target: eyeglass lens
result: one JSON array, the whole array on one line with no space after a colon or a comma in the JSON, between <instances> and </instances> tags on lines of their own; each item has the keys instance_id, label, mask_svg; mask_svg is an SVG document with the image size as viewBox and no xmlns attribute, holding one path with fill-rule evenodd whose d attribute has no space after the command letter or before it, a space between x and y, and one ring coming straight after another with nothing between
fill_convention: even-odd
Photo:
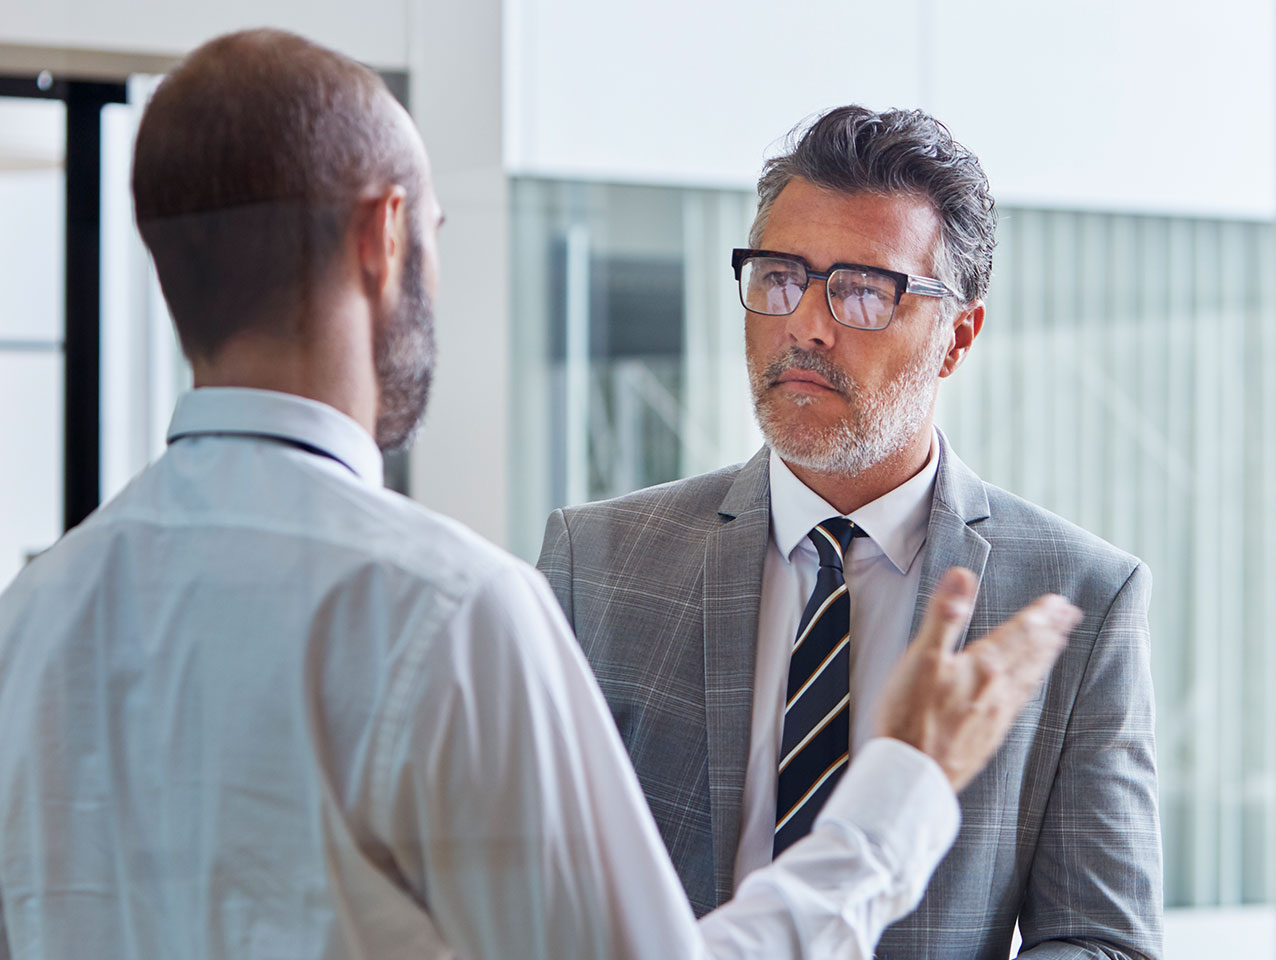
<instances>
[{"instance_id":1,"label":"eyeglass lens","mask_svg":"<svg viewBox=\"0 0 1276 960\"><path fill-rule=\"evenodd\" d=\"M828 300L835 319L845 325L870 329L879 329L889 324L896 300L896 286L893 278L871 272L841 268L832 272L827 281ZM746 260L742 266L740 277L740 301L750 311L766 315L781 316L794 312L809 282L806 268L801 262L771 257L754 257Z\"/></svg>"}]
</instances>

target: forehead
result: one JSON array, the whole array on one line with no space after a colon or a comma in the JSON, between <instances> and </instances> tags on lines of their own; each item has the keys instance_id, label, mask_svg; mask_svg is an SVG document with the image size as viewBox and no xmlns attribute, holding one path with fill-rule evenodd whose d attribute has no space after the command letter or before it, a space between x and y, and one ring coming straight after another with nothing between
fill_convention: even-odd
<instances>
[{"instance_id":1,"label":"forehead","mask_svg":"<svg viewBox=\"0 0 1276 960\"><path fill-rule=\"evenodd\" d=\"M835 262L851 262L884 267L914 274L930 274L941 233L940 220L929 200L911 193L888 194L855 193L849 194L822 188L798 177L786 185L771 206L760 241L762 248L798 254L818 269Z\"/></svg>"}]
</instances>

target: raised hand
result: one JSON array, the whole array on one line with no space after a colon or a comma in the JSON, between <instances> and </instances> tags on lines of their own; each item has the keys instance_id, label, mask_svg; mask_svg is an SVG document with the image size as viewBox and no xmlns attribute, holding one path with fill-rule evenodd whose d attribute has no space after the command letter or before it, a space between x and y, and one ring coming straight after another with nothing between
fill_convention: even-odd
<instances>
[{"instance_id":1,"label":"raised hand","mask_svg":"<svg viewBox=\"0 0 1276 960\"><path fill-rule=\"evenodd\" d=\"M1000 745L1017 714L1043 680L1082 613L1059 595L1044 595L958 654L953 648L972 609L978 581L969 570L954 567L947 572L931 600L923 626L888 679L876 716L876 734L902 740L934 758L958 792L980 771Z\"/></svg>"}]
</instances>

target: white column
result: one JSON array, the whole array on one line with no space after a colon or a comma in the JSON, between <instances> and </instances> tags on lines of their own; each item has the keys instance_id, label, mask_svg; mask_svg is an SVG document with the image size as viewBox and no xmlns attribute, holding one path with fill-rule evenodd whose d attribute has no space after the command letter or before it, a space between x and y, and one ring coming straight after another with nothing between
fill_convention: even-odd
<instances>
[{"instance_id":1,"label":"white column","mask_svg":"<svg viewBox=\"0 0 1276 960\"><path fill-rule=\"evenodd\" d=\"M502 147L502 3L498 0L474 0L450 4L410 0L408 49L411 106L432 160L436 189L447 220L440 237L441 281L436 310L439 361L426 421L411 454L411 495L430 508L456 518L500 545L508 543L509 421L508 199Z\"/></svg>"}]
</instances>

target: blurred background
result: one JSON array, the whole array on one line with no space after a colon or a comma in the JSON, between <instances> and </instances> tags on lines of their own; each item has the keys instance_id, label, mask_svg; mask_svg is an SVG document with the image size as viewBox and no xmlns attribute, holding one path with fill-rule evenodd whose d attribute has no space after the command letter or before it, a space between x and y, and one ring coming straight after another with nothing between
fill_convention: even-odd
<instances>
[{"instance_id":1,"label":"blurred background","mask_svg":"<svg viewBox=\"0 0 1276 960\"><path fill-rule=\"evenodd\" d=\"M1170 958L1276 955L1276 380L1276 16L1271 0L1077 0L1067 5L1005 0L816 0L784 6L754 0L601 4L584 0L362 0L357 4L232 0L198 7L164 0L0 0L0 586L161 450L172 401L190 382L130 214L128 176L133 129L153 85L182 53L223 31L266 24L294 29L376 67L419 120L446 214L438 318L441 360L428 422L412 451L389 462L390 484L533 561L549 510L744 460L761 444L746 395L741 318L728 259L753 217L753 183L767 154L797 122L841 102L928 109L984 160L1002 216L987 325L967 365L941 389L939 421L963 458L987 479L1050 508L1147 560L1156 578L1152 615Z\"/></svg>"}]
</instances>

